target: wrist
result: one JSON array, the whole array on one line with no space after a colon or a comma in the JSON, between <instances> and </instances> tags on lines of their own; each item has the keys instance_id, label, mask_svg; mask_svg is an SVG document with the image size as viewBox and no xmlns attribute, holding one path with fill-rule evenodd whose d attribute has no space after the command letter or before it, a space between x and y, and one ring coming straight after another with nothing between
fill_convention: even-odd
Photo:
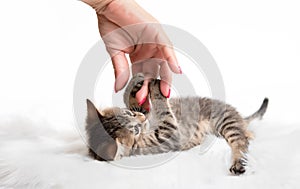
<instances>
[{"instance_id":1,"label":"wrist","mask_svg":"<svg viewBox=\"0 0 300 189\"><path fill-rule=\"evenodd\" d=\"M101 14L112 1L115 1L113 0L80 0L92 7L97 13L97 14Z\"/></svg>"}]
</instances>

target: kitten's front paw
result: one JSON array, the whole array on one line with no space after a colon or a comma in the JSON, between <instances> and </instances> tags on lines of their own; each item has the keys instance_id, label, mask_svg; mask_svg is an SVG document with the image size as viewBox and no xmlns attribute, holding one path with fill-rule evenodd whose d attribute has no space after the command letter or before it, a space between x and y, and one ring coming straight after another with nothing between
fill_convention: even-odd
<instances>
[{"instance_id":1,"label":"kitten's front paw","mask_svg":"<svg viewBox=\"0 0 300 189\"><path fill-rule=\"evenodd\" d=\"M166 97L164 97L160 91L160 80L156 79L154 80L152 80L149 86L149 88L151 100L158 99L166 99Z\"/></svg>"},{"instance_id":2,"label":"kitten's front paw","mask_svg":"<svg viewBox=\"0 0 300 189\"><path fill-rule=\"evenodd\" d=\"M127 87L124 93L123 99L125 104L129 109L137 111L138 109L142 109L141 108L138 104L135 97L136 97L136 93L142 88L144 80L144 75L141 73L137 73L139 74L134 75L127 86Z\"/></svg>"},{"instance_id":3,"label":"kitten's front paw","mask_svg":"<svg viewBox=\"0 0 300 189\"><path fill-rule=\"evenodd\" d=\"M245 173L246 169L245 171L245 164L241 159L240 161L236 161L232 166L231 165L230 172L235 175L239 175Z\"/></svg>"},{"instance_id":4,"label":"kitten's front paw","mask_svg":"<svg viewBox=\"0 0 300 189\"><path fill-rule=\"evenodd\" d=\"M137 92L142 88L144 80L144 75L141 73L137 73L139 74L135 74L132 78L126 90L128 89L130 93L131 96L135 98Z\"/></svg>"}]
</instances>

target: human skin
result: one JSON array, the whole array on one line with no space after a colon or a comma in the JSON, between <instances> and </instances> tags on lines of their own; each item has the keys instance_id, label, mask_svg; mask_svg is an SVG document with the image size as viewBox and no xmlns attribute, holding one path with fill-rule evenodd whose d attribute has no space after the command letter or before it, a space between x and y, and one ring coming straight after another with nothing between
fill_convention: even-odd
<instances>
[{"instance_id":1,"label":"human skin","mask_svg":"<svg viewBox=\"0 0 300 189\"><path fill-rule=\"evenodd\" d=\"M136 100L146 108L144 109L149 109L149 103L147 99L149 82L154 78L160 77L162 81L160 87L162 94L166 97L170 97L170 87L172 80L172 72L179 74L183 72L178 64L172 45L158 21L141 7L133 0L81 0L92 7L96 12L98 20L98 26L100 34L106 46L107 51L110 55L113 64L115 75L115 91L117 92L126 86L130 74L128 61L125 54L129 54L130 61L132 65L131 69L133 74L141 72L145 74L145 80L143 86L136 95Z\"/></svg>"}]
</instances>

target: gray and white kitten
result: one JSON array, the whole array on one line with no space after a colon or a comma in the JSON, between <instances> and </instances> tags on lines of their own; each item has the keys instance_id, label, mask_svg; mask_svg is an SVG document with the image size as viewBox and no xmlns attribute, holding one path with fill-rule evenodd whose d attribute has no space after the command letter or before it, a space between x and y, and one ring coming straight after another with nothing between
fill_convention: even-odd
<instances>
[{"instance_id":1,"label":"gray and white kitten","mask_svg":"<svg viewBox=\"0 0 300 189\"><path fill-rule=\"evenodd\" d=\"M247 128L248 123L256 118L262 118L267 108L269 99L265 98L259 110L249 117L244 118L237 112L235 108L220 101L207 98L193 97L168 99L161 94L160 89L160 80L156 79L149 83L151 110L148 114L138 103L135 98L136 92L142 87L144 79L143 74L137 74L131 80L124 94L124 102L128 108L121 108L115 107L102 110L97 110L91 101L87 100L87 108L88 112L86 120L86 129L90 155L96 159L110 161L122 158L124 156L153 154L187 150L201 144L207 135L212 134L225 139L232 150L232 166L229 168L231 173L237 175L244 173L247 160L245 154L248 150L249 141L252 137L252 133Z\"/></svg>"}]
</instances>

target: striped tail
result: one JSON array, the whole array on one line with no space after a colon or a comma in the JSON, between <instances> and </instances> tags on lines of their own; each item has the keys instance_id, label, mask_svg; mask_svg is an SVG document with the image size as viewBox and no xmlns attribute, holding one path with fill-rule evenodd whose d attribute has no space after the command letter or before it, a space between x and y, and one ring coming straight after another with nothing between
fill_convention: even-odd
<instances>
[{"instance_id":1,"label":"striped tail","mask_svg":"<svg viewBox=\"0 0 300 189\"><path fill-rule=\"evenodd\" d=\"M259 118L257 119L262 119L262 118L266 111L268 106L268 102L269 102L268 98L265 98L261 106L258 111L257 111L251 115L243 119L245 120L245 121L249 123L250 122L253 120Z\"/></svg>"}]
</instances>

